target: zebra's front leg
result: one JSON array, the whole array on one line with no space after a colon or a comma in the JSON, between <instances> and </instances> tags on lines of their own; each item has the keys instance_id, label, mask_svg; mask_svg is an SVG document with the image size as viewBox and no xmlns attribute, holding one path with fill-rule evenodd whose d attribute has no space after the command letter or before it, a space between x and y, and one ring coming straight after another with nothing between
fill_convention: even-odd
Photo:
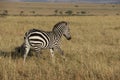
<instances>
[{"instance_id":1,"label":"zebra's front leg","mask_svg":"<svg viewBox=\"0 0 120 80\"><path fill-rule=\"evenodd\" d=\"M57 47L56 48L60 54L61 54L63 59L66 60L64 54L63 50L62 50L59 46Z\"/></svg>"},{"instance_id":2,"label":"zebra's front leg","mask_svg":"<svg viewBox=\"0 0 120 80\"><path fill-rule=\"evenodd\" d=\"M56 47L56 48L61 55L64 56L64 53L60 47Z\"/></svg>"},{"instance_id":3,"label":"zebra's front leg","mask_svg":"<svg viewBox=\"0 0 120 80\"><path fill-rule=\"evenodd\" d=\"M54 53L54 49L52 48L51 47L50 51L52 58L52 62L55 63Z\"/></svg>"},{"instance_id":4,"label":"zebra's front leg","mask_svg":"<svg viewBox=\"0 0 120 80\"><path fill-rule=\"evenodd\" d=\"M50 52L53 59L54 56L54 52L53 54L54 49L52 48L51 47Z\"/></svg>"}]
</instances>

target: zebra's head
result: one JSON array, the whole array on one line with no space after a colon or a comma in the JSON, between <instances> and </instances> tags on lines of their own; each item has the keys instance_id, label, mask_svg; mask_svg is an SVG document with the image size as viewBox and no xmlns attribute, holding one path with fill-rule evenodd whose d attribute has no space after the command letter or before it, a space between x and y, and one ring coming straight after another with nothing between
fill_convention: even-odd
<instances>
[{"instance_id":1,"label":"zebra's head","mask_svg":"<svg viewBox=\"0 0 120 80\"><path fill-rule=\"evenodd\" d=\"M65 39L69 40L71 39L70 30L70 29L67 22L63 22L65 26L64 25L63 35L67 38Z\"/></svg>"},{"instance_id":2,"label":"zebra's head","mask_svg":"<svg viewBox=\"0 0 120 80\"><path fill-rule=\"evenodd\" d=\"M69 40L71 39L70 30L67 22L63 21L62 21L60 22L59 22L54 26L53 31L58 33L59 37L60 36L64 35L68 41Z\"/></svg>"}]
</instances>

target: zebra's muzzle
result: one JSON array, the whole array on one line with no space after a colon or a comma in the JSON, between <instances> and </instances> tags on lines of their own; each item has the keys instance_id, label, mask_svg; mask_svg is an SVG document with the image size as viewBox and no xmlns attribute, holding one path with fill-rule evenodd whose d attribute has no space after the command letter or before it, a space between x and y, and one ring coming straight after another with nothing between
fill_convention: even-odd
<instances>
[{"instance_id":1,"label":"zebra's muzzle","mask_svg":"<svg viewBox=\"0 0 120 80\"><path fill-rule=\"evenodd\" d=\"M70 37L68 38L67 39L67 40L71 40L71 37Z\"/></svg>"},{"instance_id":2,"label":"zebra's muzzle","mask_svg":"<svg viewBox=\"0 0 120 80\"><path fill-rule=\"evenodd\" d=\"M66 38L67 40L71 40L71 36L67 36L64 34L63 34Z\"/></svg>"}]
</instances>

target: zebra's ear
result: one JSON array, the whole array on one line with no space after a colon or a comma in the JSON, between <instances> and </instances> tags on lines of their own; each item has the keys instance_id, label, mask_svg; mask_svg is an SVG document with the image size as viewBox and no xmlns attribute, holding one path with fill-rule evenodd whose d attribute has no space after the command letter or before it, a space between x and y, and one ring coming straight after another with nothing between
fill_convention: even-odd
<instances>
[{"instance_id":1,"label":"zebra's ear","mask_svg":"<svg viewBox=\"0 0 120 80\"><path fill-rule=\"evenodd\" d=\"M65 23L65 25L69 25L69 22L65 21L61 21L61 23Z\"/></svg>"}]
</instances>

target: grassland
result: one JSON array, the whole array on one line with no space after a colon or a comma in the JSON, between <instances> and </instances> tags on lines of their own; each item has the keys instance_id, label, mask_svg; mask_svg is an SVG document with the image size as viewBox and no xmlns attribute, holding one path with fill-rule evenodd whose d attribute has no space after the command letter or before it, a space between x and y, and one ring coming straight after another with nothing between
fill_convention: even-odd
<instances>
[{"instance_id":1,"label":"grassland","mask_svg":"<svg viewBox=\"0 0 120 80\"><path fill-rule=\"evenodd\" d=\"M120 15L119 17L120 11L120 5L118 4L89 4L67 3L55 3L8 3L4 3L0 2L0 14L2 14L6 9L7 11L7 16L0 17L0 80L119 80L120 78ZM72 37L72 41L68 41L63 37L62 39L61 46L64 51L66 59L65 62L63 59L61 55L57 52L55 52L55 62L53 62L50 54L49 50L42 50L43 55L42 53L39 58L35 56L35 52L34 51L32 56L28 56L25 65L23 65L23 57L17 56L21 53L16 52L15 48L21 45L23 42L24 33L30 29L33 28L39 29L47 31L52 30L52 28L58 21L66 21L70 23L69 25L70 27ZM69 10L70 10L72 11L74 16L45 16L46 15L66 15L65 12ZM85 11L87 13L83 14L82 15L81 11ZM23 11L22 15L20 16L21 11ZM57 14L54 10L58 10ZM14 54L18 57L14 57L13 55ZM63 14L60 13L62 10ZM23 16L23 14L26 15L28 16ZM80 16L75 16L76 14ZM40 16L40 15L44 15L44 16ZM35 13L32 12L35 11ZM82 16L85 15L87 16Z\"/></svg>"},{"instance_id":2,"label":"grassland","mask_svg":"<svg viewBox=\"0 0 120 80\"><path fill-rule=\"evenodd\" d=\"M39 17L30 16L28 17L12 16L9 16L5 17L1 17L0 20L0 73L0 80L119 80L120 78L120 35L119 37L120 31L120 26L119 24L120 20L120 16L67 16L56 16L47 17L43 16ZM34 28L45 30L47 31L52 29L53 25L59 21L63 21L61 20L67 21L70 23L70 27L71 31L72 39L71 41L67 41L63 36L62 40L61 45L64 51L66 59L66 61L64 61L60 54L56 52L55 53L55 63L52 62L51 56L49 52L49 50L43 50L43 54L41 54L40 58L35 57L34 55L32 56L27 57L27 61L25 65L21 65L23 64L23 58L21 57L14 59L10 56L5 57L1 54L12 54L13 51L14 53L14 48L19 46L22 44L23 40L24 33L29 29Z\"/></svg>"}]
</instances>

